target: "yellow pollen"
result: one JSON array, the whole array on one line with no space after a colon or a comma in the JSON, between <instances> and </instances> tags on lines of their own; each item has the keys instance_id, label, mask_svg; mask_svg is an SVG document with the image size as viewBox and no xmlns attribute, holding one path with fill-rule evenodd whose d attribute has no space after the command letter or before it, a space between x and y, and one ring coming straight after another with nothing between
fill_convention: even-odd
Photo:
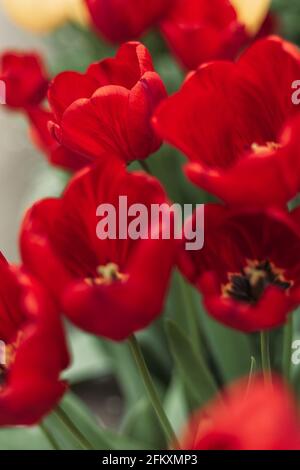
<instances>
[{"instance_id":1,"label":"yellow pollen","mask_svg":"<svg viewBox=\"0 0 300 470\"><path fill-rule=\"evenodd\" d=\"M258 155L262 155L272 151L280 149L282 146L281 144L274 142L266 142L266 144L264 145L260 145L256 143L252 143L251 148L252 152L253 152Z\"/></svg>"},{"instance_id":2,"label":"yellow pollen","mask_svg":"<svg viewBox=\"0 0 300 470\"><path fill-rule=\"evenodd\" d=\"M115 282L123 282L128 279L128 275L120 273L118 265L114 263L109 263L106 265L97 267L97 272L98 276L94 278L86 278L85 281L88 285L92 286L99 285L109 285Z\"/></svg>"},{"instance_id":3,"label":"yellow pollen","mask_svg":"<svg viewBox=\"0 0 300 470\"><path fill-rule=\"evenodd\" d=\"M16 337L15 341L5 346L4 354L4 358L1 358L3 362L0 366L0 392L3 387L5 383L7 373L8 373L9 369L15 360L16 352L19 346L22 339L22 333L23 332L19 331Z\"/></svg>"}]
</instances>

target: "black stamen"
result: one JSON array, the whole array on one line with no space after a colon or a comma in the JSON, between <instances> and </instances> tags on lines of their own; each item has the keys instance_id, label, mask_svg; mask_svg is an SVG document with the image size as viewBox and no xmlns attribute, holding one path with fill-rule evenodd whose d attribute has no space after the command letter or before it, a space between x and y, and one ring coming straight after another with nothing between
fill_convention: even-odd
<instances>
[{"instance_id":1,"label":"black stamen","mask_svg":"<svg viewBox=\"0 0 300 470\"><path fill-rule=\"evenodd\" d=\"M275 268L269 260L266 260L261 262L250 262L248 266L242 269L240 274L229 274L229 283L224 288L224 294L239 301L254 304L259 300L268 286L273 285L285 290L289 289L293 283L284 279L281 272Z\"/></svg>"}]
</instances>

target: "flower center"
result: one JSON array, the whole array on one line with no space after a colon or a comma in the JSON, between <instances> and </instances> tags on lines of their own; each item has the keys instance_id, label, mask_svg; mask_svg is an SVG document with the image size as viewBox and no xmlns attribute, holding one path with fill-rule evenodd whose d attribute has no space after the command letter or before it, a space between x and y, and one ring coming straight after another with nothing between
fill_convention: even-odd
<instances>
[{"instance_id":1,"label":"flower center","mask_svg":"<svg viewBox=\"0 0 300 470\"><path fill-rule=\"evenodd\" d=\"M16 337L15 341L10 344L4 346L0 348L0 390L5 385L7 378L8 373L11 366L14 361L17 349L20 343L22 334L23 333L19 332Z\"/></svg>"},{"instance_id":2,"label":"flower center","mask_svg":"<svg viewBox=\"0 0 300 470\"><path fill-rule=\"evenodd\" d=\"M262 296L266 288L271 285L277 286L283 290L288 290L293 285L293 281L286 280L283 274L283 271L277 268L268 260L262 262L258 261L247 261L247 266L242 269L241 273L230 273L228 276L229 281L226 285L222 287L223 294L225 297L229 297L242 302L253 304L257 303Z\"/></svg>"},{"instance_id":3,"label":"flower center","mask_svg":"<svg viewBox=\"0 0 300 470\"><path fill-rule=\"evenodd\" d=\"M85 281L88 285L92 286L99 285L109 285L115 282L123 282L128 279L128 275L121 273L117 264L113 263L109 263L106 265L97 267L97 276L93 278L86 278Z\"/></svg>"},{"instance_id":4,"label":"flower center","mask_svg":"<svg viewBox=\"0 0 300 470\"><path fill-rule=\"evenodd\" d=\"M266 142L265 145L260 145L256 143L251 144L251 151L258 155L263 155L272 151L274 151L279 149L283 146L281 144L274 142Z\"/></svg>"}]
</instances>

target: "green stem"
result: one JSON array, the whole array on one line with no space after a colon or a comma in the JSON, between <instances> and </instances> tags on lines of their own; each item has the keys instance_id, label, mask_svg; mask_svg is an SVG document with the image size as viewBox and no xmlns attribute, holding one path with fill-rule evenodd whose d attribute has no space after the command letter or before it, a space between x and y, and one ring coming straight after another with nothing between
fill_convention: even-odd
<instances>
[{"instance_id":1,"label":"green stem","mask_svg":"<svg viewBox=\"0 0 300 470\"><path fill-rule=\"evenodd\" d=\"M179 272L178 277L181 290L182 301L185 308L185 313L187 324L187 330L195 349L196 353L202 354L201 345L202 344L199 332L199 315L194 302L192 288L185 280Z\"/></svg>"},{"instance_id":2,"label":"green stem","mask_svg":"<svg viewBox=\"0 0 300 470\"><path fill-rule=\"evenodd\" d=\"M248 379L247 389L246 393L246 397L248 396L251 389L251 388L256 367L256 362L255 357L251 356L251 362L249 374Z\"/></svg>"},{"instance_id":3,"label":"green stem","mask_svg":"<svg viewBox=\"0 0 300 470\"><path fill-rule=\"evenodd\" d=\"M270 384L272 381L272 375L270 359L269 342L269 334L267 331L263 331L260 333L261 347L261 354L262 368L265 381L266 384Z\"/></svg>"},{"instance_id":4,"label":"green stem","mask_svg":"<svg viewBox=\"0 0 300 470\"><path fill-rule=\"evenodd\" d=\"M47 428L45 424L46 423L41 422L39 425L40 428L43 433L55 451L56 450L60 450L60 448L57 442L52 434Z\"/></svg>"},{"instance_id":5,"label":"green stem","mask_svg":"<svg viewBox=\"0 0 300 470\"><path fill-rule=\"evenodd\" d=\"M133 334L129 339L129 343L132 354L135 360L140 373L143 380L144 385L147 392L152 405L156 413L167 440L169 444L170 444L178 449L180 449L178 441L175 433L173 430L169 420L166 415L152 380L149 370L147 366L140 347L138 341Z\"/></svg>"},{"instance_id":6,"label":"green stem","mask_svg":"<svg viewBox=\"0 0 300 470\"><path fill-rule=\"evenodd\" d=\"M91 444L76 426L73 422L61 407L58 405L54 411L54 412L63 423L69 430L70 432L76 439L85 450L92 450L94 449L92 445Z\"/></svg>"},{"instance_id":7,"label":"green stem","mask_svg":"<svg viewBox=\"0 0 300 470\"><path fill-rule=\"evenodd\" d=\"M287 382L289 382L291 378L291 357L292 351L293 329L293 315L290 315L287 323L284 328L283 348L283 352L282 367L284 378L285 378Z\"/></svg>"},{"instance_id":8,"label":"green stem","mask_svg":"<svg viewBox=\"0 0 300 470\"><path fill-rule=\"evenodd\" d=\"M139 160L139 163L143 170L147 173L152 176L152 172L148 164L145 160Z\"/></svg>"}]
</instances>

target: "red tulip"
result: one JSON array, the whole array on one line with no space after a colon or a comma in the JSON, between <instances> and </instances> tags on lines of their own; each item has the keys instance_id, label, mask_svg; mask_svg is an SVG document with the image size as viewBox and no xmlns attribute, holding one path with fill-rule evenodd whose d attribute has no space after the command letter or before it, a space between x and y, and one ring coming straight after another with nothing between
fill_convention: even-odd
<instances>
[{"instance_id":1,"label":"red tulip","mask_svg":"<svg viewBox=\"0 0 300 470\"><path fill-rule=\"evenodd\" d=\"M49 128L50 124L49 123L53 121L54 117L52 112L40 106L38 106L28 111L28 116L30 123L30 133L33 141L37 148L41 150L47 157L49 162L53 165L60 167L68 171L77 171L90 164L91 163L90 159L80 154L73 152L59 143L54 137Z\"/></svg>"},{"instance_id":2,"label":"red tulip","mask_svg":"<svg viewBox=\"0 0 300 470\"><path fill-rule=\"evenodd\" d=\"M188 279L201 291L207 312L218 321L230 327L246 332L253 332L272 328L284 324L289 313L299 305L300 270L300 217L297 211L290 215L282 211L269 209L265 211L228 209L220 205L207 205L205 209L205 245L201 251L182 251L180 259L180 267ZM188 226L192 221L187 221L186 233L188 233Z\"/></svg>"},{"instance_id":3,"label":"red tulip","mask_svg":"<svg viewBox=\"0 0 300 470\"><path fill-rule=\"evenodd\" d=\"M121 239L116 233L115 238L99 239L95 230L102 217L97 217L97 209L100 204L111 204L116 208L117 220L125 215L119 211L118 202L120 196L128 196L128 206L142 203L149 209L152 204L167 203L166 195L157 180L142 173L126 173L123 163L113 159L81 172L73 179L61 198L45 200L34 205L25 218L21 235L21 250L25 265L39 278L56 297L65 312L74 323L85 330L114 340L123 340L136 331L144 328L161 314L175 255L175 242L171 240L153 239L133 240L127 237Z\"/></svg>"},{"instance_id":4,"label":"red tulip","mask_svg":"<svg viewBox=\"0 0 300 470\"><path fill-rule=\"evenodd\" d=\"M195 69L203 63L212 60L234 58L241 48L249 39L244 27L238 20L236 12L229 0L176 0L173 7L161 24L161 30L172 50L187 69Z\"/></svg>"},{"instance_id":5,"label":"red tulip","mask_svg":"<svg viewBox=\"0 0 300 470\"><path fill-rule=\"evenodd\" d=\"M186 170L187 175L195 184L231 204L269 205L284 204L297 193L300 185L299 177L294 170L294 163L298 156L291 149L291 134L299 136L300 122L292 119L300 109L292 100L292 83L300 78L300 53L293 45L275 37L271 37L257 42L242 55L237 63L225 62L214 62L201 67L187 79L180 91L161 104L154 119L155 128L162 137L185 153L189 160ZM278 76L278 68L282 72Z\"/></svg>"},{"instance_id":6,"label":"red tulip","mask_svg":"<svg viewBox=\"0 0 300 470\"><path fill-rule=\"evenodd\" d=\"M145 0L86 0L94 25L107 40L118 43L138 38L148 29L159 21L172 5L174 0L153 0L149 1Z\"/></svg>"},{"instance_id":7,"label":"red tulip","mask_svg":"<svg viewBox=\"0 0 300 470\"><path fill-rule=\"evenodd\" d=\"M108 59L90 66L85 75L74 72L65 72L57 76L50 87L49 94L49 100L57 122L53 126L53 133L60 144L72 151L78 153L91 161L103 158L109 158L113 155L127 162L137 159L144 159L160 148L161 142L154 132L151 125L151 117L156 106L166 95L165 88L159 76L154 70L151 58L146 48L138 43L127 43L122 46L114 59Z\"/></svg>"},{"instance_id":8,"label":"red tulip","mask_svg":"<svg viewBox=\"0 0 300 470\"><path fill-rule=\"evenodd\" d=\"M63 395L66 389L66 384L59 379L60 373L68 364L68 354L66 348L62 326L58 315L47 294L38 282L27 274L23 269L9 266L2 257L0 264L1 281L0 292L0 340L5 343L5 363L0 364L0 426L29 425L37 423L56 405Z\"/></svg>"},{"instance_id":9,"label":"red tulip","mask_svg":"<svg viewBox=\"0 0 300 470\"><path fill-rule=\"evenodd\" d=\"M41 60L37 54L26 54L13 52L5 52L0 58L0 80L5 83L6 91L6 102L7 106L13 109L21 109L26 110L40 103L46 96L48 85L48 78Z\"/></svg>"},{"instance_id":10,"label":"red tulip","mask_svg":"<svg viewBox=\"0 0 300 470\"><path fill-rule=\"evenodd\" d=\"M192 450L300 450L300 426L299 413L294 399L282 383L278 379L274 380L273 387L264 385L262 377L255 377L249 390L245 382L238 383L225 392L225 402L218 399L199 412L192 418L182 439L181 449Z\"/></svg>"}]
</instances>

